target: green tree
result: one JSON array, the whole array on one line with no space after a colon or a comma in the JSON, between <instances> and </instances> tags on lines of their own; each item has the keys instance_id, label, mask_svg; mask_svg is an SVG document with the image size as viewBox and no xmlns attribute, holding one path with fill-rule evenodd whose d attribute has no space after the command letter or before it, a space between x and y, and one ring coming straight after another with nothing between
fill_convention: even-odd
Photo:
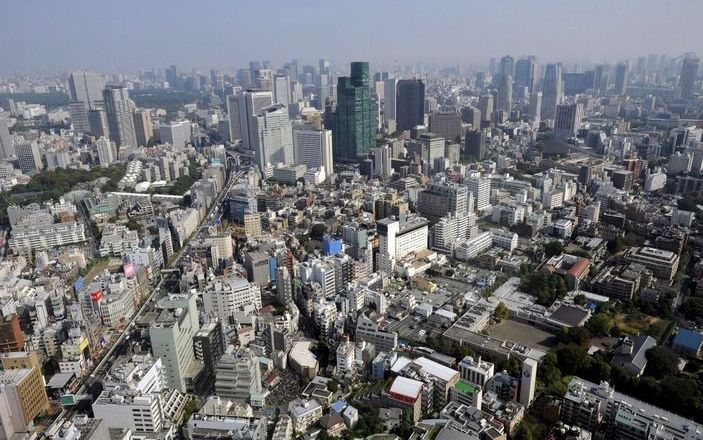
<instances>
[{"instance_id":1,"label":"green tree","mask_svg":"<svg viewBox=\"0 0 703 440\"><path fill-rule=\"evenodd\" d=\"M497 321L501 321L508 318L509 314L509 312L507 307L501 300L497 306L494 312L494 317Z\"/></svg>"},{"instance_id":2,"label":"green tree","mask_svg":"<svg viewBox=\"0 0 703 440\"><path fill-rule=\"evenodd\" d=\"M332 393L336 393L339 389L339 384L336 380L332 380L328 382L327 385L328 390L332 392Z\"/></svg>"},{"instance_id":3,"label":"green tree","mask_svg":"<svg viewBox=\"0 0 703 440\"><path fill-rule=\"evenodd\" d=\"M519 424L515 433L512 437L512 439L517 440L533 440L533 435L530 428L523 422Z\"/></svg>"},{"instance_id":4,"label":"green tree","mask_svg":"<svg viewBox=\"0 0 703 440\"><path fill-rule=\"evenodd\" d=\"M646 374L653 377L661 379L666 376L676 374L678 371L679 356L674 351L667 347L660 346L656 346L649 349L645 354L647 359Z\"/></svg>"},{"instance_id":5,"label":"green tree","mask_svg":"<svg viewBox=\"0 0 703 440\"><path fill-rule=\"evenodd\" d=\"M312 226L310 233L310 237L317 240L321 240L326 232L327 232L327 226L323 223L317 223Z\"/></svg>"},{"instance_id":6,"label":"green tree","mask_svg":"<svg viewBox=\"0 0 703 440\"><path fill-rule=\"evenodd\" d=\"M579 294L574 297L574 302L575 304L583 306L584 305L587 303L587 299L585 295L581 294Z\"/></svg>"},{"instance_id":7,"label":"green tree","mask_svg":"<svg viewBox=\"0 0 703 440\"><path fill-rule=\"evenodd\" d=\"M554 240L544 245L545 257L549 258L556 255L560 255L564 250L564 245L560 241Z\"/></svg>"},{"instance_id":8,"label":"green tree","mask_svg":"<svg viewBox=\"0 0 703 440\"><path fill-rule=\"evenodd\" d=\"M693 297L688 297L682 305L681 305L679 310L684 317L690 320L696 320L703 317L703 298Z\"/></svg>"},{"instance_id":9,"label":"green tree","mask_svg":"<svg viewBox=\"0 0 703 440\"><path fill-rule=\"evenodd\" d=\"M623 240L620 236L616 236L615 238L607 242L606 249L612 254L616 254L620 252L624 249L625 244Z\"/></svg>"},{"instance_id":10,"label":"green tree","mask_svg":"<svg viewBox=\"0 0 703 440\"><path fill-rule=\"evenodd\" d=\"M609 336L613 327L613 321L611 316L605 313L596 313L590 317L586 324L586 328L589 330L592 335L598 337L602 337Z\"/></svg>"}]
</instances>

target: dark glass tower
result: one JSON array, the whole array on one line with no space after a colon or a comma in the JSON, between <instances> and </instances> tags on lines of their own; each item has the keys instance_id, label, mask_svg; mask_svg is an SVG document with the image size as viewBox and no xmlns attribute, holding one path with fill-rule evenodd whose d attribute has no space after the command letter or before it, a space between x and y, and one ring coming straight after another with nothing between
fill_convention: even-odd
<instances>
[{"instance_id":1,"label":"dark glass tower","mask_svg":"<svg viewBox=\"0 0 703 440\"><path fill-rule=\"evenodd\" d=\"M333 131L334 137L334 160L341 162L355 162L366 154L371 148L375 147L375 139L377 123L377 116L376 103L371 99L369 85L369 66L367 62L351 62L351 77L339 77L337 87L337 110L335 126Z\"/></svg>"},{"instance_id":2,"label":"dark glass tower","mask_svg":"<svg viewBox=\"0 0 703 440\"><path fill-rule=\"evenodd\" d=\"M418 79L404 79L397 82L397 95L396 99L397 105L396 115L397 119L397 130L401 131L410 129L418 125L422 125L424 121L425 89L424 83Z\"/></svg>"}]
</instances>

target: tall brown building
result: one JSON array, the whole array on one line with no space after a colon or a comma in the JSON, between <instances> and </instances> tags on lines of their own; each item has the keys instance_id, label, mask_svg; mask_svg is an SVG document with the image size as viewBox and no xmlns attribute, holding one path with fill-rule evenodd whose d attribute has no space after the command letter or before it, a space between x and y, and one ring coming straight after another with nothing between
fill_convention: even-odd
<instances>
[{"instance_id":1,"label":"tall brown building","mask_svg":"<svg viewBox=\"0 0 703 440\"><path fill-rule=\"evenodd\" d=\"M45 388L44 380L39 368L35 367L30 369L19 369L6 371L0 375L0 387L4 388L0 396L0 404L6 411L9 420L5 420L1 428L4 432L0 432L0 436L5 435L9 437L16 432L26 431L28 427L35 418L49 409L49 403Z\"/></svg>"},{"instance_id":2,"label":"tall brown building","mask_svg":"<svg viewBox=\"0 0 703 440\"><path fill-rule=\"evenodd\" d=\"M20 327L19 319L15 313L11 315L7 316L0 319L0 352L11 352L24 350L24 336Z\"/></svg>"}]
</instances>

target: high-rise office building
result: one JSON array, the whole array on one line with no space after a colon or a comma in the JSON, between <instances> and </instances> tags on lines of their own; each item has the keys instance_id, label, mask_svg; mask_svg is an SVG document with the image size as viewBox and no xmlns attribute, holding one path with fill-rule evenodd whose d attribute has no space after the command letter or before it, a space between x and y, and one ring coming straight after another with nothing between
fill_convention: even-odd
<instances>
[{"instance_id":1,"label":"high-rise office building","mask_svg":"<svg viewBox=\"0 0 703 440\"><path fill-rule=\"evenodd\" d=\"M351 77L338 77L337 90L337 110L335 123L334 138L334 154L335 160L350 162L357 160L367 153L376 144L377 110L376 103L371 99L369 85L369 66L367 62L351 62Z\"/></svg>"},{"instance_id":2,"label":"high-rise office building","mask_svg":"<svg viewBox=\"0 0 703 440\"><path fill-rule=\"evenodd\" d=\"M387 123L390 120L396 121L396 114L397 98L396 100L397 85L398 81L397 78L390 78L384 81L384 90L383 113L384 119Z\"/></svg>"},{"instance_id":3,"label":"high-rise office building","mask_svg":"<svg viewBox=\"0 0 703 440\"><path fill-rule=\"evenodd\" d=\"M527 56L529 57L518 59L515 65L514 85L517 90L519 90L526 87L529 93L534 91L536 83L538 69L536 57L532 56Z\"/></svg>"},{"instance_id":4,"label":"high-rise office building","mask_svg":"<svg viewBox=\"0 0 703 440\"><path fill-rule=\"evenodd\" d=\"M482 130L479 129L475 130L467 131L465 137L465 142L463 158L467 160L476 161L480 161L486 158L486 143L485 134Z\"/></svg>"},{"instance_id":5,"label":"high-rise office building","mask_svg":"<svg viewBox=\"0 0 703 440\"><path fill-rule=\"evenodd\" d=\"M529 116L534 122L537 127L540 123L541 117L542 99L543 95L542 92L532 92L530 95L529 112Z\"/></svg>"},{"instance_id":6,"label":"high-rise office building","mask_svg":"<svg viewBox=\"0 0 703 440\"><path fill-rule=\"evenodd\" d=\"M141 109L136 109L133 114L136 138L139 146L146 146L153 136L153 126L149 111Z\"/></svg>"},{"instance_id":7,"label":"high-rise office building","mask_svg":"<svg viewBox=\"0 0 703 440\"><path fill-rule=\"evenodd\" d=\"M498 73L503 76L514 76L514 61L513 57L509 55L504 55L500 60L499 71Z\"/></svg>"},{"instance_id":8,"label":"high-rise office building","mask_svg":"<svg viewBox=\"0 0 703 440\"><path fill-rule=\"evenodd\" d=\"M262 91L245 91L227 97L227 105L230 130L230 137L232 141L240 139L242 143L242 147L248 149L253 149L253 145L255 133L253 129L253 125L252 118L260 112L264 108L273 105L273 96L272 92Z\"/></svg>"},{"instance_id":9,"label":"high-rise office building","mask_svg":"<svg viewBox=\"0 0 703 440\"><path fill-rule=\"evenodd\" d=\"M182 392L186 392L186 384L189 367L194 359L193 338L199 329L198 315L196 302L197 294L172 294L159 303L161 310L158 316L152 324L149 331L153 353L155 357L160 357L165 368L167 383L170 388L174 388Z\"/></svg>"},{"instance_id":10,"label":"high-rise office building","mask_svg":"<svg viewBox=\"0 0 703 440\"><path fill-rule=\"evenodd\" d=\"M628 80L629 71L629 67L628 63L620 63L616 65L615 78L614 91L613 89L614 94L619 96L625 94L627 84Z\"/></svg>"},{"instance_id":11,"label":"high-rise office building","mask_svg":"<svg viewBox=\"0 0 703 440\"><path fill-rule=\"evenodd\" d=\"M281 104L288 107L291 100L291 93L290 80L289 76L285 75L275 75L273 79L273 83L274 103Z\"/></svg>"},{"instance_id":12,"label":"high-rise office building","mask_svg":"<svg viewBox=\"0 0 703 440\"><path fill-rule=\"evenodd\" d=\"M275 165L280 163L287 164L292 164L294 161L294 153L292 127L288 115L287 108L283 105L279 104L275 104L264 108L252 119L255 136L253 145L257 164L263 173L267 165Z\"/></svg>"},{"instance_id":13,"label":"high-rise office building","mask_svg":"<svg viewBox=\"0 0 703 440\"><path fill-rule=\"evenodd\" d=\"M103 94L109 130L110 139L115 142L118 147L129 146L134 147L138 146L132 114L133 106L130 100L127 88L122 86L109 86L103 90Z\"/></svg>"},{"instance_id":14,"label":"high-rise office building","mask_svg":"<svg viewBox=\"0 0 703 440\"><path fill-rule=\"evenodd\" d=\"M557 105L561 103L563 97L562 64L548 64L545 73L542 90L542 104L541 117L544 119L554 119Z\"/></svg>"},{"instance_id":15,"label":"high-rise office building","mask_svg":"<svg viewBox=\"0 0 703 440\"><path fill-rule=\"evenodd\" d=\"M22 435L34 427L33 422L35 418L49 409L49 405L44 378L39 367L32 367L5 371L0 374L0 421L0 438L11 438Z\"/></svg>"},{"instance_id":16,"label":"high-rise office building","mask_svg":"<svg viewBox=\"0 0 703 440\"><path fill-rule=\"evenodd\" d=\"M95 72L85 71L72 72L69 78L69 90L71 102L69 104L69 112L75 129L81 132L88 132L90 129L88 118L88 111L94 109L102 107L103 103L102 91L104 87L104 82L102 77Z\"/></svg>"},{"instance_id":17,"label":"high-rise office building","mask_svg":"<svg viewBox=\"0 0 703 440\"><path fill-rule=\"evenodd\" d=\"M240 401L244 401L248 402L252 401L252 397L256 398L262 392L261 377L260 369L258 359L249 348L239 348L235 349L234 346L228 346L225 352L220 359L217 365L216 372L215 392L218 397Z\"/></svg>"},{"instance_id":18,"label":"high-rise office building","mask_svg":"<svg viewBox=\"0 0 703 440\"><path fill-rule=\"evenodd\" d=\"M416 126L424 123L425 85L421 79L403 79L398 81L397 86L396 116L397 130L407 130Z\"/></svg>"},{"instance_id":19,"label":"high-rise office building","mask_svg":"<svg viewBox=\"0 0 703 440\"><path fill-rule=\"evenodd\" d=\"M324 167L326 176L333 174L333 138L331 130L319 130L309 126L304 126L293 129L293 136L295 156L295 164L305 164L309 168Z\"/></svg>"},{"instance_id":20,"label":"high-rise office building","mask_svg":"<svg viewBox=\"0 0 703 440\"><path fill-rule=\"evenodd\" d=\"M608 64L598 64L595 68L595 76L594 81L595 87L599 94L604 95L606 94L609 86L608 81Z\"/></svg>"},{"instance_id":21,"label":"high-rise office building","mask_svg":"<svg viewBox=\"0 0 703 440\"><path fill-rule=\"evenodd\" d=\"M462 121L460 116L453 110L452 111L438 112L431 115L429 119L429 128L430 132L453 142L458 142L462 136Z\"/></svg>"},{"instance_id":22,"label":"high-rise office building","mask_svg":"<svg viewBox=\"0 0 703 440\"><path fill-rule=\"evenodd\" d=\"M26 173L43 169L43 163L41 159L41 154L39 146L36 141L23 141L15 144L15 150L18 160L19 167L21 171Z\"/></svg>"},{"instance_id":23,"label":"high-rise office building","mask_svg":"<svg viewBox=\"0 0 703 440\"><path fill-rule=\"evenodd\" d=\"M89 131L90 135L98 138L104 136L106 137L109 136L109 129L106 112L102 109L93 109L88 111L88 115Z\"/></svg>"},{"instance_id":24,"label":"high-rise office building","mask_svg":"<svg viewBox=\"0 0 703 440\"><path fill-rule=\"evenodd\" d=\"M319 74L322 75L329 75L330 71L330 61L326 59L320 59L319 62Z\"/></svg>"},{"instance_id":25,"label":"high-rise office building","mask_svg":"<svg viewBox=\"0 0 703 440\"><path fill-rule=\"evenodd\" d=\"M694 96L696 89L696 81L699 65L699 58L695 57L686 57L683 61L679 81L680 95L682 99L689 99Z\"/></svg>"},{"instance_id":26,"label":"high-rise office building","mask_svg":"<svg viewBox=\"0 0 703 440\"><path fill-rule=\"evenodd\" d=\"M491 206L490 201L491 182L489 178L481 176L480 173L472 173L465 181L469 193L471 193L475 202L475 209L479 211L483 210Z\"/></svg>"},{"instance_id":27,"label":"high-rise office building","mask_svg":"<svg viewBox=\"0 0 703 440\"><path fill-rule=\"evenodd\" d=\"M9 130L7 119L3 118L0 118L0 151L1 159L9 158L15 154L15 150L12 141Z\"/></svg>"},{"instance_id":28,"label":"high-rise office building","mask_svg":"<svg viewBox=\"0 0 703 440\"><path fill-rule=\"evenodd\" d=\"M502 110L509 113L512 107L512 101L513 81L512 76L508 75L504 75L500 74L498 78L497 85L498 90L496 102L496 110Z\"/></svg>"},{"instance_id":29,"label":"high-rise office building","mask_svg":"<svg viewBox=\"0 0 703 440\"><path fill-rule=\"evenodd\" d=\"M116 152L112 143L110 140L104 137L102 137L96 141L96 145L99 161L100 167L108 167L115 161L116 157Z\"/></svg>"},{"instance_id":30,"label":"high-rise office building","mask_svg":"<svg viewBox=\"0 0 703 440\"><path fill-rule=\"evenodd\" d=\"M466 123L471 125L472 129L479 129L481 120L481 113L478 108L473 107L469 106L461 108L461 116L462 122Z\"/></svg>"},{"instance_id":31,"label":"high-rise office building","mask_svg":"<svg viewBox=\"0 0 703 440\"><path fill-rule=\"evenodd\" d=\"M494 99L492 94L488 94L480 96L479 101L479 109L481 113L481 122L485 121L489 123L492 119L494 106Z\"/></svg>"},{"instance_id":32,"label":"high-rise office building","mask_svg":"<svg viewBox=\"0 0 703 440\"><path fill-rule=\"evenodd\" d=\"M554 124L554 137L556 141L564 142L575 136L581 123L582 115L583 112L581 104L575 103L573 104L559 104L556 108L556 114Z\"/></svg>"}]
</instances>

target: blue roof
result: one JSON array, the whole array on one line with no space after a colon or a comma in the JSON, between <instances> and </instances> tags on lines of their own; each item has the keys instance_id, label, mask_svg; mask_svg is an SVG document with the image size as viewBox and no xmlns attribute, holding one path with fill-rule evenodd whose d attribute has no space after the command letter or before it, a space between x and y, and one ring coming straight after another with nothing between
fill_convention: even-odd
<instances>
[{"instance_id":1,"label":"blue roof","mask_svg":"<svg viewBox=\"0 0 703 440\"><path fill-rule=\"evenodd\" d=\"M699 333L686 329L680 329L673 341L673 345L696 351L698 351L703 343L703 334Z\"/></svg>"},{"instance_id":2,"label":"blue roof","mask_svg":"<svg viewBox=\"0 0 703 440\"><path fill-rule=\"evenodd\" d=\"M330 407L331 409L339 414L341 414L347 405L348 404L344 401L340 400L333 403Z\"/></svg>"}]
</instances>

